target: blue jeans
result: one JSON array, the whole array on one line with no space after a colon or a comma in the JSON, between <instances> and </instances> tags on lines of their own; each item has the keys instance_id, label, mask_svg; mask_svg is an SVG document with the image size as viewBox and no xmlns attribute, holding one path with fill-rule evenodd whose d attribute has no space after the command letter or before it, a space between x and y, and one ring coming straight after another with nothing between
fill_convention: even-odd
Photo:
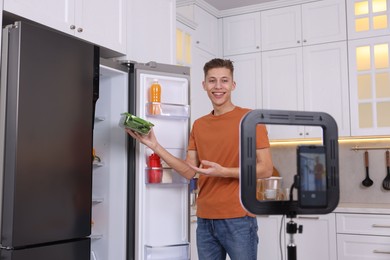
<instances>
[{"instance_id":1,"label":"blue jeans","mask_svg":"<svg viewBox=\"0 0 390 260\"><path fill-rule=\"evenodd\" d=\"M197 218L197 229L196 233L197 237L197 247L199 260L222 260L226 259L226 252L232 260L257 260L258 234L257 236L258 227L256 218L245 216L247 217L228 219L209 219Z\"/></svg>"}]
</instances>

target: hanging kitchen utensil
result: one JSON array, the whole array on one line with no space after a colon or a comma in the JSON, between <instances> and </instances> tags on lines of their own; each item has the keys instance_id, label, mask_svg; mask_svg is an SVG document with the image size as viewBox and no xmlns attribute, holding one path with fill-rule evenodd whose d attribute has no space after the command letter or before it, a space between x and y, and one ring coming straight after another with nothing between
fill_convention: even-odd
<instances>
[{"instance_id":1,"label":"hanging kitchen utensil","mask_svg":"<svg viewBox=\"0 0 390 260\"><path fill-rule=\"evenodd\" d=\"M385 190L390 190L390 160L389 151L386 151L385 154L386 163L387 171L387 175L383 181L382 186Z\"/></svg>"},{"instance_id":2,"label":"hanging kitchen utensil","mask_svg":"<svg viewBox=\"0 0 390 260\"><path fill-rule=\"evenodd\" d=\"M366 178L362 181L362 185L366 187L368 187L372 186L373 182L370 178L369 175L369 164L368 151L365 151L364 156L364 161L366 172Z\"/></svg>"}]
</instances>

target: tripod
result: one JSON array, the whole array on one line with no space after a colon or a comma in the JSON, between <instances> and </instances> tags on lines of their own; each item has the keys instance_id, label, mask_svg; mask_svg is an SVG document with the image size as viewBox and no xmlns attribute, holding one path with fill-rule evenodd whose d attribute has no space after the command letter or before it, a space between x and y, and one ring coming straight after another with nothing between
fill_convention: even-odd
<instances>
[{"instance_id":1,"label":"tripod","mask_svg":"<svg viewBox=\"0 0 390 260\"><path fill-rule=\"evenodd\" d=\"M286 226L286 233L290 234L289 235L289 242L287 246L287 259L290 260L296 260L297 258L297 247L295 243L294 242L294 234L303 232L303 226L301 225L297 225L292 219L296 217L296 214L294 213L286 215L290 218L290 220Z\"/></svg>"}]
</instances>

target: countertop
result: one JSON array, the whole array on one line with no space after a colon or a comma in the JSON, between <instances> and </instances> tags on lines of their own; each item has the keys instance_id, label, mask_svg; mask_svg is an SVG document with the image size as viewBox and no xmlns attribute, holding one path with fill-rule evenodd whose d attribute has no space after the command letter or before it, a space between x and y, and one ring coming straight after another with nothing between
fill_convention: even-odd
<instances>
[{"instance_id":1,"label":"countertop","mask_svg":"<svg viewBox=\"0 0 390 260\"><path fill-rule=\"evenodd\" d=\"M337 207L333 212L334 213L348 213L367 214L389 214L390 216L390 204L386 204L356 203L339 203ZM191 207L190 214L191 218L196 216L196 209L193 207Z\"/></svg>"},{"instance_id":2,"label":"countertop","mask_svg":"<svg viewBox=\"0 0 390 260\"><path fill-rule=\"evenodd\" d=\"M375 204L349 203L339 203L337 207L333 212L338 213L357 213L370 214L368 213L375 214L390 214L390 204Z\"/></svg>"}]
</instances>

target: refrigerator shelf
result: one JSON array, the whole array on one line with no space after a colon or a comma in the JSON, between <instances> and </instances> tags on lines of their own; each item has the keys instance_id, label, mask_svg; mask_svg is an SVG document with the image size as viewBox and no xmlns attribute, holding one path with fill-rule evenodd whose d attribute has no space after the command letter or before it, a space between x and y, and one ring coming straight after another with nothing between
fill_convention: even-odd
<instances>
[{"instance_id":1,"label":"refrigerator shelf","mask_svg":"<svg viewBox=\"0 0 390 260\"><path fill-rule=\"evenodd\" d=\"M91 240L98 240L103 238L103 235L101 234L91 234L90 237Z\"/></svg>"},{"instance_id":2,"label":"refrigerator shelf","mask_svg":"<svg viewBox=\"0 0 390 260\"><path fill-rule=\"evenodd\" d=\"M145 259L150 260L188 260L190 259L189 252L189 243L186 242L186 243L170 245L154 246L149 245L145 245Z\"/></svg>"},{"instance_id":3,"label":"refrigerator shelf","mask_svg":"<svg viewBox=\"0 0 390 260\"><path fill-rule=\"evenodd\" d=\"M189 109L189 105L174 104L166 103L152 102L150 102L146 104L146 112L147 116L156 117L165 117L182 119L186 119L190 117ZM152 113L151 112L155 110L155 106L159 106L160 114L156 114ZM154 110L153 108L154 105Z\"/></svg>"},{"instance_id":4,"label":"refrigerator shelf","mask_svg":"<svg viewBox=\"0 0 390 260\"><path fill-rule=\"evenodd\" d=\"M93 166L97 167L101 167L105 164L103 162L95 161L93 161L92 165L93 163Z\"/></svg>"},{"instance_id":5,"label":"refrigerator shelf","mask_svg":"<svg viewBox=\"0 0 390 260\"><path fill-rule=\"evenodd\" d=\"M104 198L93 198L92 201L93 204L98 204L103 202L104 200Z\"/></svg>"},{"instance_id":6,"label":"refrigerator shelf","mask_svg":"<svg viewBox=\"0 0 390 260\"><path fill-rule=\"evenodd\" d=\"M95 118L95 122L101 122L106 120L107 119L103 116L96 116Z\"/></svg>"}]
</instances>

